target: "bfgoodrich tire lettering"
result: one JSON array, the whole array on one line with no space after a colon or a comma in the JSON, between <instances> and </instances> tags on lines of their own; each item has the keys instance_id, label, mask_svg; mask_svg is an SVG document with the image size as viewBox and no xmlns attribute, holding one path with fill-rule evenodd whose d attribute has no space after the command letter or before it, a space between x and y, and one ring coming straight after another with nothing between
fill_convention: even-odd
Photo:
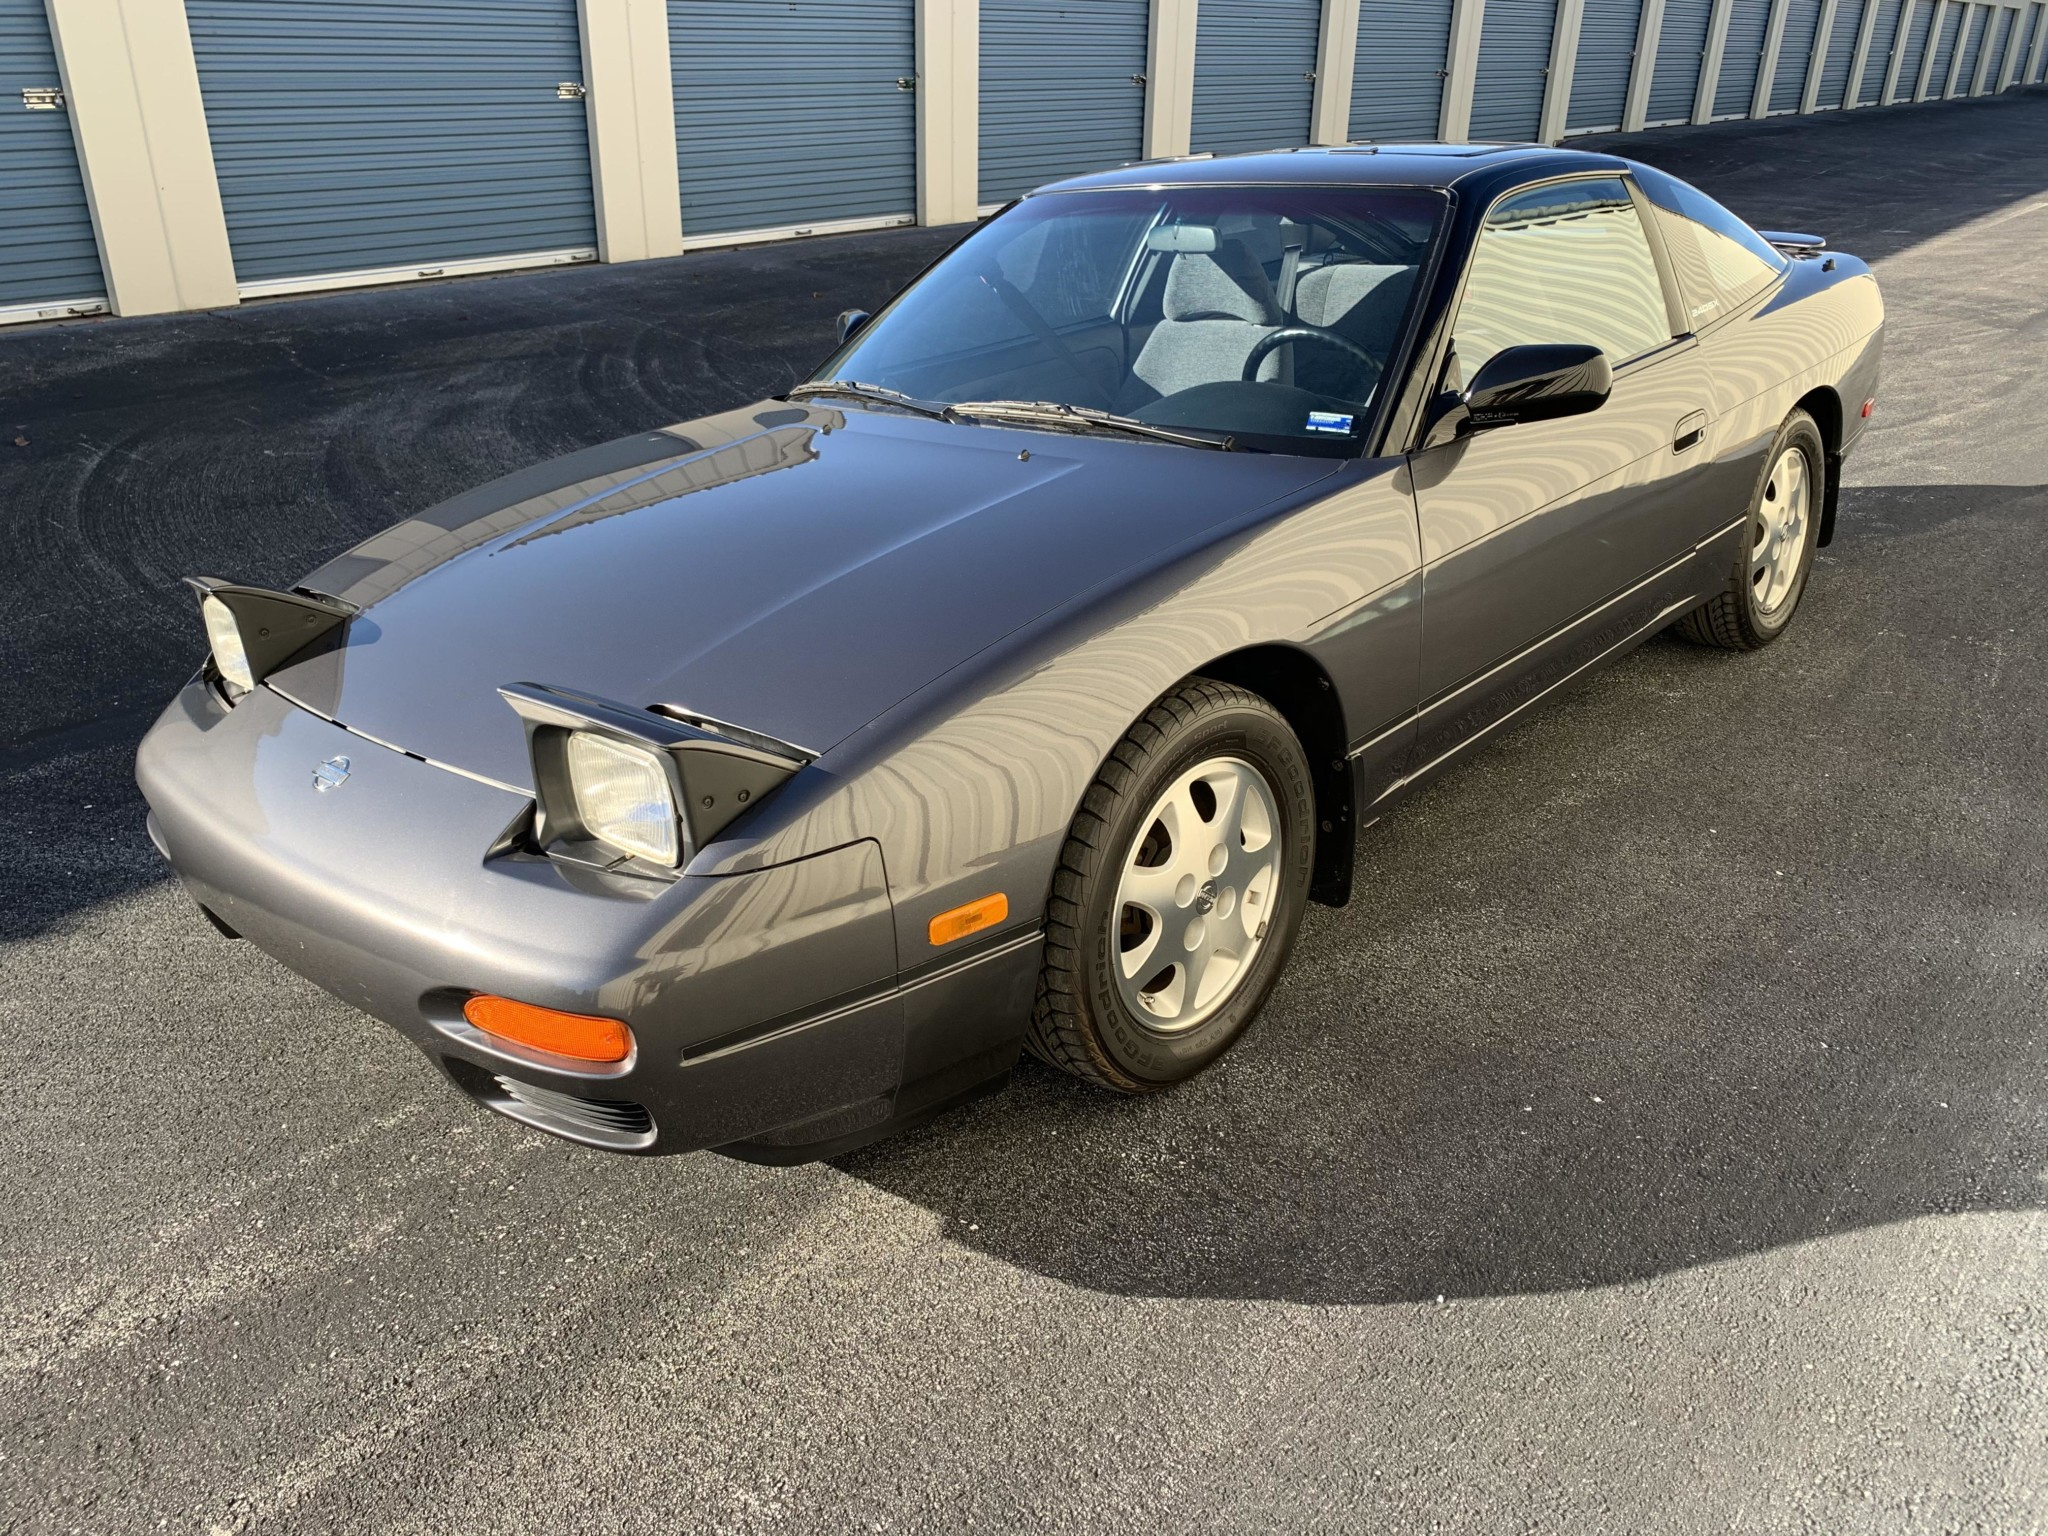
<instances>
[{"instance_id":1,"label":"bfgoodrich tire lettering","mask_svg":"<svg viewBox=\"0 0 2048 1536\"><path fill-rule=\"evenodd\" d=\"M1090 1082L1130 1094L1157 1091L1193 1076L1228 1049L1256 1016L1288 957L1305 907L1314 858L1315 806L1309 763L1284 718L1262 698L1231 685L1195 677L1158 701L1118 744L1087 791L1064 846L1049 902L1046 956L1027 1044L1043 1060ZM1210 847L1225 882L1237 877L1236 849L1269 835L1278 845L1267 886L1254 899L1266 910L1263 932L1206 1006L1141 1012L1119 980L1119 960L1131 941L1124 875L1159 835L1153 816L1164 794L1218 764L1238 765L1256 775L1273 825L1231 835L1230 851ZM1229 884L1197 896L1203 914L1241 912L1242 890ZM1178 919L1194 933L1195 908L1181 902Z\"/></svg>"}]
</instances>

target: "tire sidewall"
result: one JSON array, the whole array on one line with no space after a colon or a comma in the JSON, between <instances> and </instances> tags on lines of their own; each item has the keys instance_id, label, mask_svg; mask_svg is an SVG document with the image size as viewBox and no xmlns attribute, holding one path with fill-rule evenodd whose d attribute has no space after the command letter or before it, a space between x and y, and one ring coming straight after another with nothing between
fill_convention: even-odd
<instances>
[{"instance_id":1,"label":"tire sidewall","mask_svg":"<svg viewBox=\"0 0 2048 1536\"><path fill-rule=\"evenodd\" d=\"M1083 992L1096 1037L1114 1069L1140 1089L1164 1086L1190 1077L1228 1048L1254 1019L1287 960L1304 914L1314 861L1315 799L1306 755L1282 719L1261 709L1230 705L1199 718L1170 739L1133 782L1111 818L1105 856L1095 869L1081 907ZM1266 779L1280 816L1284 852L1272 925L1251 968L1225 1007L1192 1029L1169 1035L1147 1028L1126 1005L1116 984L1116 896L1124 865L1158 796L1180 775L1205 760L1231 756L1247 762Z\"/></svg>"},{"instance_id":2,"label":"tire sidewall","mask_svg":"<svg viewBox=\"0 0 2048 1536\"><path fill-rule=\"evenodd\" d=\"M1784 631L1801 604L1817 546L1817 537L1826 490L1825 448L1817 425L1805 411L1799 410L1789 416L1770 446L1751 502L1750 515L1740 556L1743 615L1746 623L1759 640L1767 640ZM1812 492L1798 571L1791 590L1777 609L1767 615L1758 606L1754 584L1750 577L1756 524L1766 490L1780 456L1795 445L1805 455Z\"/></svg>"}]
</instances>

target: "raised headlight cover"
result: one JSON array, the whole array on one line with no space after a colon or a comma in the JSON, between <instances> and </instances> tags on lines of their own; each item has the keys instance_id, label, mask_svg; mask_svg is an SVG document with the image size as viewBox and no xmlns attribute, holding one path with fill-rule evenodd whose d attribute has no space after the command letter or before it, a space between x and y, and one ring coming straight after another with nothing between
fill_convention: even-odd
<instances>
[{"instance_id":1,"label":"raised headlight cover","mask_svg":"<svg viewBox=\"0 0 2048 1536\"><path fill-rule=\"evenodd\" d=\"M576 817L588 835L624 853L672 868L680 861L679 815L662 765L651 752L591 731L570 732L566 744L566 765L574 799Z\"/></svg>"},{"instance_id":2,"label":"raised headlight cover","mask_svg":"<svg viewBox=\"0 0 2048 1536\"><path fill-rule=\"evenodd\" d=\"M342 643L347 622L358 610L356 605L331 596L304 591L280 592L203 577L186 577L184 583L197 591L216 670L237 694L250 692L273 671L318 646Z\"/></svg>"},{"instance_id":3,"label":"raised headlight cover","mask_svg":"<svg viewBox=\"0 0 2048 1536\"><path fill-rule=\"evenodd\" d=\"M245 650L237 621L225 603L210 594L201 599L201 610L215 666L226 681L244 693L254 689L256 680Z\"/></svg>"}]
</instances>

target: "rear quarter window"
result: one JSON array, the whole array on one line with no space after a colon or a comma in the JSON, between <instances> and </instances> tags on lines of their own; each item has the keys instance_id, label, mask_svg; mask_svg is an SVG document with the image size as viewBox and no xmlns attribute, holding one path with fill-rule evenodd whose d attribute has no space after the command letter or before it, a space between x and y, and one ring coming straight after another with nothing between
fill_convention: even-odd
<instances>
[{"instance_id":1,"label":"rear quarter window","mask_svg":"<svg viewBox=\"0 0 2048 1536\"><path fill-rule=\"evenodd\" d=\"M1773 284L1789 262L1744 221L1694 187L1646 166L1635 166L1634 178L1653 206L1668 250L1687 290L1692 329L1697 330L1759 296Z\"/></svg>"}]
</instances>

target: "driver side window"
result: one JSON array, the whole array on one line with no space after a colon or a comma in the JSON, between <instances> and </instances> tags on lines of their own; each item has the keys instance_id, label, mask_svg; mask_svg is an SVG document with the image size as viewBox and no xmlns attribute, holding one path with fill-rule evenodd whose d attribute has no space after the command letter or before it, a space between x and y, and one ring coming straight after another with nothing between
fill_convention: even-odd
<instances>
[{"instance_id":1,"label":"driver side window","mask_svg":"<svg viewBox=\"0 0 2048 1536\"><path fill-rule=\"evenodd\" d=\"M1618 179L1599 179L1537 187L1503 200L1489 212L1475 245L1469 276L1453 336L1459 367L1467 381L1490 358L1507 347L1529 344L1587 344L1599 347L1615 367L1667 343L1673 337L1658 269L1628 188Z\"/></svg>"}]
</instances>

